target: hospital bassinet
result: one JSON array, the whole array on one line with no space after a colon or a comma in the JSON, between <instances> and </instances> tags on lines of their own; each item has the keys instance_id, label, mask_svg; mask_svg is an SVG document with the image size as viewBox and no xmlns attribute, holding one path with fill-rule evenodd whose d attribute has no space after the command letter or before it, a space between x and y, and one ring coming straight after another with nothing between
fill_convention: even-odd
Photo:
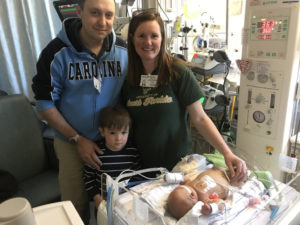
<instances>
[{"instance_id":1,"label":"hospital bassinet","mask_svg":"<svg viewBox=\"0 0 300 225\"><path fill-rule=\"evenodd\" d=\"M221 212L207 216L202 215L198 216L193 215L192 210L185 216L178 221L171 216L166 207L166 201L169 194L178 184L168 184L162 179L151 180L133 187L124 189L124 185L117 181L121 179L113 180L109 178L110 188L106 207L107 211L107 222L102 222L98 219L98 225L110 224L117 225L171 225L226 224L234 225L253 224L277 224L284 225L288 224L295 225L300 225L300 194L293 188L278 181L274 180L268 189L255 177L246 182L240 190L232 187L231 191L234 199L231 207ZM248 196L255 196L259 198L261 203L255 207L249 207L247 203ZM146 171L137 171L132 173L122 174L123 178L127 176L129 177ZM161 167L148 170L158 171L163 174L167 171ZM210 165L201 165L202 171L210 167ZM126 193L119 194L120 186ZM192 166L189 170L194 170ZM102 212L101 215L106 214Z\"/></svg>"}]
</instances>

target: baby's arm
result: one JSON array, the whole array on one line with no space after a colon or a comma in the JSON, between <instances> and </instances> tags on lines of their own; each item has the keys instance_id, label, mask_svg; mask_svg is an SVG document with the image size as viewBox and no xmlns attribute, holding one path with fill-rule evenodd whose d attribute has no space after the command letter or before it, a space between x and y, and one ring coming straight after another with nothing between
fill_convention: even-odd
<instances>
[{"instance_id":1,"label":"baby's arm","mask_svg":"<svg viewBox=\"0 0 300 225\"><path fill-rule=\"evenodd\" d=\"M213 199L211 200L206 203L204 203L201 209L201 213L205 215L213 214L219 212L219 211L223 211L225 206L225 201L221 199Z\"/></svg>"}]
</instances>

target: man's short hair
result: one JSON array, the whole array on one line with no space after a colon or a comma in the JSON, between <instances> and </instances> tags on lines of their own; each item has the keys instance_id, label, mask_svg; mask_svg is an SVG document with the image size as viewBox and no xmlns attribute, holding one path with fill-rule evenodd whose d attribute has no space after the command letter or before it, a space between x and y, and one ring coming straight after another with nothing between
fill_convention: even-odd
<instances>
[{"instance_id":1,"label":"man's short hair","mask_svg":"<svg viewBox=\"0 0 300 225\"><path fill-rule=\"evenodd\" d=\"M86 0L77 0L79 6L83 9L85 1ZM114 0L113 2L115 2Z\"/></svg>"},{"instance_id":2,"label":"man's short hair","mask_svg":"<svg viewBox=\"0 0 300 225\"><path fill-rule=\"evenodd\" d=\"M82 8L83 8L85 1L86 0L78 0L78 5Z\"/></svg>"}]
</instances>

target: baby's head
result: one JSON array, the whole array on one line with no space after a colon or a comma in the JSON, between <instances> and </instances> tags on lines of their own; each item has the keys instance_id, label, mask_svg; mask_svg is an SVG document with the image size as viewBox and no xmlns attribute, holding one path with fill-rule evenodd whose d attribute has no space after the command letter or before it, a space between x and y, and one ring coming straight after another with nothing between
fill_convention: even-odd
<instances>
[{"instance_id":1,"label":"baby's head","mask_svg":"<svg viewBox=\"0 0 300 225\"><path fill-rule=\"evenodd\" d=\"M189 210L193 208L193 206L197 203L198 199L197 193L196 192L191 186L185 185L180 185L174 189L170 194L167 200L167 206L172 216L176 218L177 219L179 219L185 215Z\"/></svg>"},{"instance_id":2,"label":"baby's head","mask_svg":"<svg viewBox=\"0 0 300 225\"><path fill-rule=\"evenodd\" d=\"M126 145L129 133L129 131L131 124L131 120L128 111L123 107L119 105L115 105L117 106L110 106L103 108L100 112L100 125L99 129L101 136L105 137L105 141L106 147L107 147L111 150L115 151L119 151L120 150Z\"/></svg>"}]
</instances>

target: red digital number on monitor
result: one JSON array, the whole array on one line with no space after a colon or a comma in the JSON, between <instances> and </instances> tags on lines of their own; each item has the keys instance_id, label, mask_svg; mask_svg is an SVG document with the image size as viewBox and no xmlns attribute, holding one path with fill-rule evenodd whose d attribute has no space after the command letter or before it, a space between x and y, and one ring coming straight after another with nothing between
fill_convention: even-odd
<instances>
[{"instance_id":1,"label":"red digital number on monitor","mask_svg":"<svg viewBox=\"0 0 300 225\"><path fill-rule=\"evenodd\" d=\"M268 34L272 32L272 27L273 29L275 25L275 21L262 21L261 32L264 34Z\"/></svg>"},{"instance_id":2,"label":"red digital number on monitor","mask_svg":"<svg viewBox=\"0 0 300 225\"><path fill-rule=\"evenodd\" d=\"M272 35L258 35L258 39L262 39L266 40L269 39L267 40L272 39Z\"/></svg>"}]
</instances>

